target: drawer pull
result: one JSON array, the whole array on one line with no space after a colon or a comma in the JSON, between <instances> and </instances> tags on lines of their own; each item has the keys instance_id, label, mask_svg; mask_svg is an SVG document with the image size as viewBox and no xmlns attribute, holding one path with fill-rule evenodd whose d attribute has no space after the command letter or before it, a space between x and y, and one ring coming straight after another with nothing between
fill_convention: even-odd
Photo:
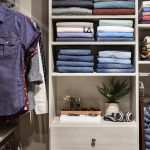
<instances>
[{"instance_id":1,"label":"drawer pull","mask_svg":"<svg viewBox=\"0 0 150 150\"><path fill-rule=\"evenodd\" d=\"M96 139L93 138L91 144L92 147L95 147Z\"/></svg>"}]
</instances>

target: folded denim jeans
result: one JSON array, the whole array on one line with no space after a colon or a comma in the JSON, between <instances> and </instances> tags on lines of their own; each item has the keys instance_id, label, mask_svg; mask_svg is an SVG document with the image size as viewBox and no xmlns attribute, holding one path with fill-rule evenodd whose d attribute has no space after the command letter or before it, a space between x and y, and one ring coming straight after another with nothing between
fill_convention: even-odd
<instances>
[{"instance_id":1,"label":"folded denim jeans","mask_svg":"<svg viewBox=\"0 0 150 150\"><path fill-rule=\"evenodd\" d=\"M62 55L68 55L79 56L83 56L90 55L91 54L91 50L83 49L60 49L59 54Z\"/></svg>"},{"instance_id":2,"label":"folded denim jeans","mask_svg":"<svg viewBox=\"0 0 150 150\"><path fill-rule=\"evenodd\" d=\"M110 58L98 58L98 62L100 63L104 63L111 64L109 63L118 64L131 64L131 60L129 59L124 59Z\"/></svg>"},{"instance_id":3,"label":"folded denim jeans","mask_svg":"<svg viewBox=\"0 0 150 150\"><path fill-rule=\"evenodd\" d=\"M64 66L77 67L93 67L94 66L94 62L80 62L66 61L57 61L56 64L58 66Z\"/></svg>"},{"instance_id":4,"label":"folded denim jeans","mask_svg":"<svg viewBox=\"0 0 150 150\"><path fill-rule=\"evenodd\" d=\"M56 69L58 69L58 72L63 73L90 73L94 72L93 67L68 67L60 66Z\"/></svg>"},{"instance_id":5,"label":"folded denim jeans","mask_svg":"<svg viewBox=\"0 0 150 150\"><path fill-rule=\"evenodd\" d=\"M112 64L114 63L107 64L99 63L97 66L98 69L131 69L134 67L132 65L126 64Z\"/></svg>"},{"instance_id":6,"label":"folded denim jeans","mask_svg":"<svg viewBox=\"0 0 150 150\"><path fill-rule=\"evenodd\" d=\"M131 52L119 51L110 51L106 50L108 51L100 51L99 54L100 59L101 57L104 58L102 57L108 58L106 57L111 58L115 58L126 59L130 59L131 57Z\"/></svg>"},{"instance_id":7,"label":"folded denim jeans","mask_svg":"<svg viewBox=\"0 0 150 150\"><path fill-rule=\"evenodd\" d=\"M97 69L97 72L100 73L134 73L135 71L135 69L131 68L133 69Z\"/></svg>"},{"instance_id":8,"label":"folded denim jeans","mask_svg":"<svg viewBox=\"0 0 150 150\"><path fill-rule=\"evenodd\" d=\"M93 62L94 60L94 56L74 56L62 55L58 55L58 60L67 61L74 61L81 62L79 61L84 62Z\"/></svg>"}]
</instances>

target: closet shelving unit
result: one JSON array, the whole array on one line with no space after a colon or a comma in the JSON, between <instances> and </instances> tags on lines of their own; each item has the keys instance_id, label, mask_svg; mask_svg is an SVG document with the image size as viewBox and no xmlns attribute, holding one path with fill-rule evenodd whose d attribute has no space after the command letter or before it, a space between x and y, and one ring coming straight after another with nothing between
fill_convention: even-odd
<instances>
[{"instance_id":1,"label":"closet shelving unit","mask_svg":"<svg viewBox=\"0 0 150 150\"><path fill-rule=\"evenodd\" d=\"M52 16L52 0L49 0L49 122L50 130L49 134L50 144L50 150L101 150L99 149L106 150L139 150L139 130L139 106L138 83L139 79L138 66L138 7L138 1L136 0L136 15L122 15L114 16L116 15L88 16ZM88 106L100 106L103 112L104 106L104 98L97 92L96 85L104 82L108 83L111 77L115 76L121 80L126 78L132 86L132 90L120 103L120 107L124 112L131 111L135 116L135 121L129 123L123 122L124 123L115 122L107 122L103 120L100 124L91 124L89 123L83 124L77 123L79 124L60 124L58 115L59 116L61 108L67 104L63 101L63 97L69 94L77 97L81 97L81 101ZM135 73L59 73L55 72L55 65L56 57L58 50L62 47L84 47L91 49L94 54L104 47L110 46L116 48L114 47L118 47L118 49L128 46L132 46L133 57L135 69ZM56 27L55 29L56 22L67 21L90 21L95 23L98 25L98 19L129 19L134 20L135 36L135 40L128 42L87 42L59 42L55 41ZM91 146L92 139L96 139L95 147Z\"/></svg>"}]
</instances>

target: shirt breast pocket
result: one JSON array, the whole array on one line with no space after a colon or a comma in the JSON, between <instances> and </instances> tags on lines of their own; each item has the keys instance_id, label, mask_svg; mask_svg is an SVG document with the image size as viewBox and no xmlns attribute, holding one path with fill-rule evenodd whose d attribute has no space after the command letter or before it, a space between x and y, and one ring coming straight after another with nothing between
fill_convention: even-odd
<instances>
[{"instance_id":1,"label":"shirt breast pocket","mask_svg":"<svg viewBox=\"0 0 150 150\"><path fill-rule=\"evenodd\" d=\"M17 53L18 41L16 38L6 37L4 38L0 37L0 56L9 55L10 56Z\"/></svg>"}]
</instances>

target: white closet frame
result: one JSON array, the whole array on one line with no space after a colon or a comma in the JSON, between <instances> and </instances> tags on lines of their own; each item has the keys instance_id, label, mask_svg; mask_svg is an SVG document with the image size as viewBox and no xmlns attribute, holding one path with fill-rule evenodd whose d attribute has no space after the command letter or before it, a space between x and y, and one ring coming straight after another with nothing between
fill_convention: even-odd
<instances>
[{"instance_id":1,"label":"white closet frame","mask_svg":"<svg viewBox=\"0 0 150 150\"><path fill-rule=\"evenodd\" d=\"M89 16L52 16L52 0L49 0L49 129L50 127L49 134L49 149L52 150L94 150L109 150L106 142L104 138L107 131L111 132L111 136L105 139L109 142L115 140L117 141L111 144L111 150L139 150L139 64L144 63L139 60L139 53L138 55L139 47L138 27L139 28L148 26L147 25L143 26L144 25L138 25L138 0L134 3L136 4L135 11L136 11L135 15L110 15L104 16L106 15L96 16L93 15ZM130 111L135 113L136 118L134 122L128 123L118 123L106 122L102 121L102 123L98 125L82 124L73 125L71 124L60 124L57 115L56 117L57 107L57 97L57 90L59 83L58 83L61 79L66 78L78 78L84 77L86 78L91 77L95 78L112 77L110 76L123 77L127 77L132 82L133 90L130 97L132 99L130 103ZM77 45L89 45L96 46L101 45L99 46L106 45L129 45L134 46L134 61L136 70L135 73L87 73L61 73L53 72L54 68L53 47L68 45L72 46ZM59 21L68 20L75 21L79 19L83 21L88 20L93 21L91 20L108 19L130 19L134 20L135 36L135 41L125 42L96 42L98 41L92 42L59 42L53 41L53 32L54 34L53 25L53 21ZM91 148L90 143L90 137L91 135L97 137L95 138L103 140L97 143L98 147ZM83 147L77 146L78 142L77 139L81 140L81 145L84 144ZM118 138L113 134L120 131L120 136L118 132ZM83 135L89 137L88 139L79 137ZM123 140L120 138L126 138ZM129 142L129 146L127 145ZM71 133L73 136L72 138ZM72 139L73 141L69 140ZM68 144L68 146L65 145ZM71 147L72 144L72 149Z\"/></svg>"}]
</instances>

